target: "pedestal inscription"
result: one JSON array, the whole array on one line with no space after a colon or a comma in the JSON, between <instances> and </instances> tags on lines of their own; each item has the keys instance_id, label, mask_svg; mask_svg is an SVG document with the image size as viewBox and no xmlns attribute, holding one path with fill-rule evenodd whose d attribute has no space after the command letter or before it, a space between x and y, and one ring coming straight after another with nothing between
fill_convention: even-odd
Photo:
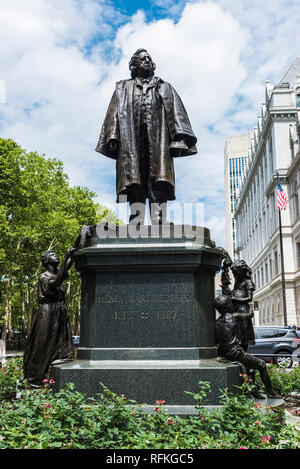
<instances>
[{"instance_id":1,"label":"pedestal inscription","mask_svg":"<svg viewBox=\"0 0 300 469\"><path fill-rule=\"evenodd\" d=\"M78 390L94 397L100 390L100 382L116 393L147 403L153 403L159 394L169 405L190 406L193 412L195 401L185 391L198 392L198 380L211 381L212 392L209 398L211 404L218 404L219 389L232 388L240 383L238 365L218 363L214 329L215 317L213 304L214 292L214 273L219 270L223 253L210 244L209 230L198 227L194 230L194 238L176 237L174 232L171 238L160 237L156 239L142 237L135 239L91 239L91 245L76 254L75 262L82 279L82 293L80 339L76 362L72 364L55 365L56 390L61 389L66 382L74 382Z\"/></svg>"},{"instance_id":2,"label":"pedestal inscription","mask_svg":"<svg viewBox=\"0 0 300 469\"><path fill-rule=\"evenodd\" d=\"M181 273L144 273L142 276L138 274L124 274L97 275L96 282L96 319L95 323L100 325L99 330L95 330L95 344L99 347L177 347L196 346L194 293L193 288L193 274Z\"/></svg>"}]
</instances>

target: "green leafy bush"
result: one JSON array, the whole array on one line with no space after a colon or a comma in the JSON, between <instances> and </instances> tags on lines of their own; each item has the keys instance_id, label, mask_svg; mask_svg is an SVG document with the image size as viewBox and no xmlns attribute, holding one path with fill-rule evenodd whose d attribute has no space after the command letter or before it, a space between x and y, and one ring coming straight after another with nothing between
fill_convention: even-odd
<instances>
[{"instance_id":1,"label":"green leafy bush","mask_svg":"<svg viewBox=\"0 0 300 469\"><path fill-rule=\"evenodd\" d=\"M142 413L141 406L123 396L117 395L104 387L104 391L93 400L76 391L71 383L54 396L48 384L41 390L22 390L22 398L12 401L4 401L0 407L0 449L49 449L53 448L68 449L194 449L213 449L296 448L300 447L300 436L298 430L284 423L282 412L262 404L255 404L249 397L250 384L245 381L239 395L230 394L224 390L222 395L223 406L213 411L201 406L210 387L208 382L199 383L199 392L194 395L198 410L198 414L194 416L173 416L168 413L164 400L153 403L153 412L149 414Z\"/></svg>"},{"instance_id":2,"label":"green leafy bush","mask_svg":"<svg viewBox=\"0 0 300 469\"><path fill-rule=\"evenodd\" d=\"M298 365L290 369L286 368L279 367L278 365L270 364L268 367L268 371L274 388L281 396L285 396L289 394L294 391L300 393L300 366Z\"/></svg>"},{"instance_id":3,"label":"green leafy bush","mask_svg":"<svg viewBox=\"0 0 300 469\"><path fill-rule=\"evenodd\" d=\"M23 372L23 360L21 356L16 358L7 360L3 363L0 362L0 400L7 399L14 399L16 396L18 382L21 380Z\"/></svg>"}]
</instances>

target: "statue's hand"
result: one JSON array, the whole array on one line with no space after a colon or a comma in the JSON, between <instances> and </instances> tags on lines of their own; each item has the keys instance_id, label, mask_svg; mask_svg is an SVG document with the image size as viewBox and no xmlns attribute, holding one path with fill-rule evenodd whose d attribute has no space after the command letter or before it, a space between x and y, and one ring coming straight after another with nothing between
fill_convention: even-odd
<instances>
[{"instance_id":1,"label":"statue's hand","mask_svg":"<svg viewBox=\"0 0 300 469\"><path fill-rule=\"evenodd\" d=\"M111 139L108 143L108 147L110 152L115 153L117 153L118 149L118 141L115 139Z\"/></svg>"},{"instance_id":2,"label":"statue's hand","mask_svg":"<svg viewBox=\"0 0 300 469\"><path fill-rule=\"evenodd\" d=\"M67 259L72 257L73 254L76 249L73 247L71 248L67 251L65 256Z\"/></svg>"}]
</instances>

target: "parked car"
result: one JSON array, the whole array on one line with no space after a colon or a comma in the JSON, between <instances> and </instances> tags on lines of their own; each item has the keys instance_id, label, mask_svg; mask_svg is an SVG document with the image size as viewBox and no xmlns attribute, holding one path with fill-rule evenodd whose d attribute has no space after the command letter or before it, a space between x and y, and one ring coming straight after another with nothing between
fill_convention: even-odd
<instances>
[{"instance_id":1,"label":"parked car","mask_svg":"<svg viewBox=\"0 0 300 469\"><path fill-rule=\"evenodd\" d=\"M293 359L291 356L300 345L300 339L295 330L288 327L280 326L254 326L256 345L249 345L248 352L267 362L273 361L276 364L280 366L291 367L293 364Z\"/></svg>"}]
</instances>

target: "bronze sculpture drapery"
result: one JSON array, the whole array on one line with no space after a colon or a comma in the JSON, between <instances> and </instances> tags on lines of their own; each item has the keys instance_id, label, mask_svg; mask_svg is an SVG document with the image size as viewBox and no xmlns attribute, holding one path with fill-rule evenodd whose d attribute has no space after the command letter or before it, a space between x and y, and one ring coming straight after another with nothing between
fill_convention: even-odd
<instances>
[{"instance_id":1,"label":"bronze sculpture drapery","mask_svg":"<svg viewBox=\"0 0 300 469\"><path fill-rule=\"evenodd\" d=\"M122 201L120 196L124 195L131 206L136 203L144 204L147 198L155 207L151 214L152 221L159 224L162 220L161 204L166 204L167 200L175 200L175 182L173 158L197 153L195 145L197 140L193 132L187 113L179 96L171 85L158 77L154 76L155 65L147 51L139 48L130 61L131 79L117 82L116 87L109 105L96 149L100 153L116 160L117 186L117 202ZM138 214L133 209L131 221Z\"/></svg>"},{"instance_id":2,"label":"bronze sculpture drapery","mask_svg":"<svg viewBox=\"0 0 300 469\"><path fill-rule=\"evenodd\" d=\"M25 348L23 362L24 377L32 387L40 387L46 376L50 366L56 360L74 360L74 351L71 328L67 314L67 310L65 302L65 287L64 280L68 277L67 273L73 262L72 255L74 248L71 248L66 254L59 269L57 268L59 261L54 251L47 251L41 257L42 264L47 269L39 276L38 291L38 300L41 305L34 320Z\"/></svg>"}]
</instances>

